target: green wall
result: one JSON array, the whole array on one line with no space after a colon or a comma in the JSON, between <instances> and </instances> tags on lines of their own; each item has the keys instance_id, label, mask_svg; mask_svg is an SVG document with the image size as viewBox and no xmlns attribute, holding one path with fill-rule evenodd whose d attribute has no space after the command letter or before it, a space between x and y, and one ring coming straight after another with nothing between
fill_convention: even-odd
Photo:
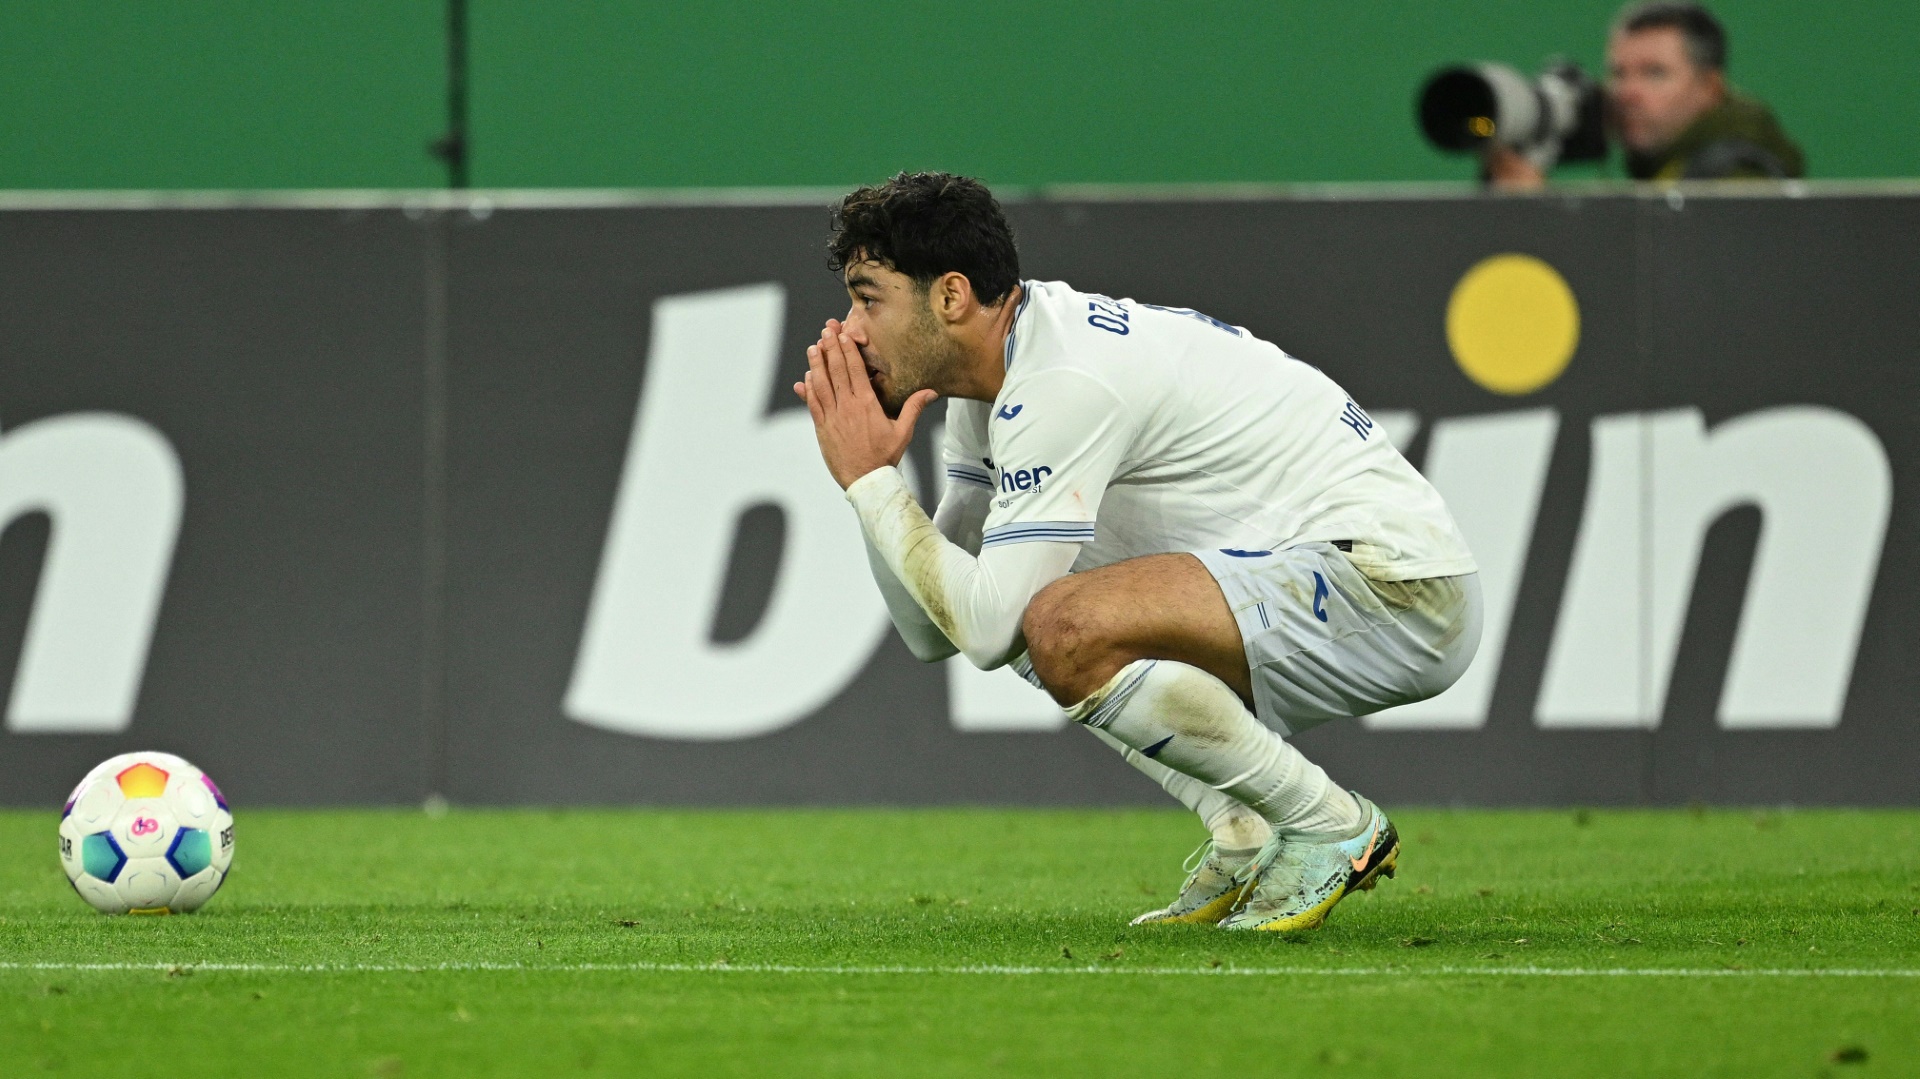
<instances>
[{"instance_id":1,"label":"green wall","mask_svg":"<svg viewBox=\"0 0 1920 1079\"><path fill-rule=\"evenodd\" d=\"M444 18L439 0L0 0L0 188L173 188L433 186L445 172L424 150L444 124Z\"/></svg>"},{"instance_id":2,"label":"green wall","mask_svg":"<svg viewBox=\"0 0 1920 1079\"><path fill-rule=\"evenodd\" d=\"M1414 131L1410 101L1421 76L1445 61L1490 57L1530 67L1559 50L1596 69L1614 2L1409 4L978 2L954 7L805 0L676 4L612 0L471 0L472 178L476 187L842 185L909 167L966 170L998 183L1409 180L1466 178L1472 165L1428 150ZM439 0L308 0L304 2L15 0L0 6L0 188L418 187L438 184L445 174L424 148L443 126L444 16ZM1860 0L1845 5L1723 0L1735 81L1773 103L1820 177L1920 176L1920 95L1913 90L1910 54L1920 38L1920 5L1910 0Z\"/></svg>"}]
</instances>

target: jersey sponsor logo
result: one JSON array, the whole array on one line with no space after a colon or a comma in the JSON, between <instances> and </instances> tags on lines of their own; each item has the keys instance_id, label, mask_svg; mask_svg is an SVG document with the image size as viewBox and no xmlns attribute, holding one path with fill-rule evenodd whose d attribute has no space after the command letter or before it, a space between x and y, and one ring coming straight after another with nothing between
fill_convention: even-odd
<instances>
[{"instance_id":1,"label":"jersey sponsor logo","mask_svg":"<svg viewBox=\"0 0 1920 1079\"><path fill-rule=\"evenodd\" d=\"M1329 587L1324 578L1319 572L1314 572L1315 589L1313 600L1313 613L1318 620L1324 623L1328 621L1328 616L1324 604L1330 593Z\"/></svg>"},{"instance_id":2,"label":"jersey sponsor logo","mask_svg":"<svg viewBox=\"0 0 1920 1079\"><path fill-rule=\"evenodd\" d=\"M1026 491L1039 489L1045 477L1052 474L1053 470L1046 466L1038 466L1031 469L1001 470L999 487L1004 492Z\"/></svg>"},{"instance_id":3,"label":"jersey sponsor logo","mask_svg":"<svg viewBox=\"0 0 1920 1079\"><path fill-rule=\"evenodd\" d=\"M1368 439L1375 425L1375 421L1356 403L1349 399L1337 421L1347 425L1364 441Z\"/></svg>"},{"instance_id":4,"label":"jersey sponsor logo","mask_svg":"<svg viewBox=\"0 0 1920 1079\"><path fill-rule=\"evenodd\" d=\"M1265 557L1271 555L1272 551L1264 550L1220 549L1223 554L1238 558L1252 558Z\"/></svg>"},{"instance_id":5,"label":"jersey sponsor logo","mask_svg":"<svg viewBox=\"0 0 1920 1079\"><path fill-rule=\"evenodd\" d=\"M1011 406L1003 406L998 410L997 417L1004 420L1012 420L1021 412L1024 406L1020 404L1016 404Z\"/></svg>"}]
</instances>

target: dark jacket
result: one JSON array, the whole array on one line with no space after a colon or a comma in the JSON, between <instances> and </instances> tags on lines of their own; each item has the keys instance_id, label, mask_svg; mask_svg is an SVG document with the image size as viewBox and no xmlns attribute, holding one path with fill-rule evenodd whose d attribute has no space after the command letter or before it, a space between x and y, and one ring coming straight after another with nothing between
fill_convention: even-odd
<instances>
[{"instance_id":1,"label":"dark jacket","mask_svg":"<svg viewBox=\"0 0 1920 1079\"><path fill-rule=\"evenodd\" d=\"M1723 103L1699 117L1669 146L1654 154L1627 153L1627 173L1636 180L1672 181L1686 179L1773 178L1798 178L1806 175L1803 152L1786 135L1768 108L1757 100L1731 92Z\"/></svg>"}]
</instances>

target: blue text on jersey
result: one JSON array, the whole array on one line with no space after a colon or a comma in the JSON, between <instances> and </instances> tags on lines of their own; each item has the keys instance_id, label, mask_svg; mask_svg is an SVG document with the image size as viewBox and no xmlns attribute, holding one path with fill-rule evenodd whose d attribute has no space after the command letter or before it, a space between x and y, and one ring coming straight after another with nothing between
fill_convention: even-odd
<instances>
[{"instance_id":1,"label":"blue text on jersey","mask_svg":"<svg viewBox=\"0 0 1920 1079\"><path fill-rule=\"evenodd\" d=\"M1130 315L1121 303L1108 297L1095 295L1090 297L1088 323L1097 328L1119 335L1127 335L1130 331L1129 325Z\"/></svg>"},{"instance_id":2,"label":"blue text on jersey","mask_svg":"<svg viewBox=\"0 0 1920 1079\"><path fill-rule=\"evenodd\" d=\"M1376 423L1353 400L1348 400L1338 421L1347 425L1363 440L1367 440Z\"/></svg>"},{"instance_id":3,"label":"blue text on jersey","mask_svg":"<svg viewBox=\"0 0 1920 1079\"><path fill-rule=\"evenodd\" d=\"M1005 492L1022 491L1040 486L1044 477L1051 474L1053 470L1046 466L1039 466L1032 469L1021 469L1016 471L1002 470L1000 477L1000 489Z\"/></svg>"}]
</instances>

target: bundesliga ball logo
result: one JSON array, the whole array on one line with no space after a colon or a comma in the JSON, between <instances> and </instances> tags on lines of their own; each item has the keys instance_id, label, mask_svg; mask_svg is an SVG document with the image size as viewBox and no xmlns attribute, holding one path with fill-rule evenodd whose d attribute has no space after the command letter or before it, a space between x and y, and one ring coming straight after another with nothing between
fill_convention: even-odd
<instances>
[{"instance_id":1,"label":"bundesliga ball logo","mask_svg":"<svg viewBox=\"0 0 1920 1079\"><path fill-rule=\"evenodd\" d=\"M76 787L65 806L59 828L61 863L74 890L93 907L107 913L185 913L201 907L219 888L230 868L233 852L233 824L229 806L212 779L180 757L156 751L119 755L94 768Z\"/></svg>"}]
</instances>

